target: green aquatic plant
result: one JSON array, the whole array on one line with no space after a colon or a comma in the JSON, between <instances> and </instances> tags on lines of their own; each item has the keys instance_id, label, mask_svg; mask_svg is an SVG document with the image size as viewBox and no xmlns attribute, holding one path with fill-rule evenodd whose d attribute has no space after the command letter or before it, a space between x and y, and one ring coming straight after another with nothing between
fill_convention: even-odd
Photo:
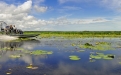
<instances>
[{"instance_id":1,"label":"green aquatic plant","mask_svg":"<svg viewBox=\"0 0 121 75\"><path fill-rule=\"evenodd\" d=\"M30 65L25 68L31 69L33 66L32 64L28 64Z\"/></svg>"},{"instance_id":2,"label":"green aquatic plant","mask_svg":"<svg viewBox=\"0 0 121 75\"><path fill-rule=\"evenodd\" d=\"M8 57L15 58L20 58L22 56L20 55L11 55Z\"/></svg>"},{"instance_id":3,"label":"green aquatic plant","mask_svg":"<svg viewBox=\"0 0 121 75\"><path fill-rule=\"evenodd\" d=\"M76 46L74 43L70 45L75 46Z\"/></svg>"},{"instance_id":4,"label":"green aquatic plant","mask_svg":"<svg viewBox=\"0 0 121 75\"><path fill-rule=\"evenodd\" d=\"M5 74L12 74L12 72L8 72Z\"/></svg>"},{"instance_id":5,"label":"green aquatic plant","mask_svg":"<svg viewBox=\"0 0 121 75\"><path fill-rule=\"evenodd\" d=\"M19 48L13 47L3 47L5 48L1 48L0 50L13 50L11 49L18 50L24 50L24 48L21 48L17 47Z\"/></svg>"},{"instance_id":6,"label":"green aquatic plant","mask_svg":"<svg viewBox=\"0 0 121 75\"><path fill-rule=\"evenodd\" d=\"M18 48L20 47L14 49L18 50L26 50L23 48Z\"/></svg>"},{"instance_id":7,"label":"green aquatic plant","mask_svg":"<svg viewBox=\"0 0 121 75\"><path fill-rule=\"evenodd\" d=\"M74 58L70 58L70 60L79 60L81 59L76 57Z\"/></svg>"},{"instance_id":8,"label":"green aquatic plant","mask_svg":"<svg viewBox=\"0 0 121 75\"><path fill-rule=\"evenodd\" d=\"M75 55L70 55L69 58L71 60L79 60L82 59L77 56Z\"/></svg>"},{"instance_id":9,"label":"green aquatic plant","mask_svg":"<svg viewBox=\"0 0 121 75\"><path fill-rule=\"evenodd\" d=\"M78 50L78 52L84 52L86 50Z\"/></svg>"},{"instance_id":10,"label":"green aquatic plant","mask_svg":"<svg viewBox=\"0 0 121 75\"><path fill-rule=\"evenodd\" d=\"M121 62L118 63L121 64Z\"/></svg>"},{"instance_id":11,"label":"green aquatic plant","mask_svg":"<svg viewBox=\"0 0 121 75\"><path fill-rule=\"evenodd\" d=\"M109 54L97 53L96 54L96 55L91 54L90 57L90 58L95 59L104 59L109 60L114 58L115 56L116 55Z\"/></svg>"},{"instance_id":12,"label":"green aquatic plant","mask_svg":"<svg viewBox=\"0 0 121 75\"><path fill-rule=\"evenodd\" d=\"M100 44L111 45L111 43L107 42L97 42L94 44L99 45Z\"/></svg>"},{"instance_id":13,"label":"green aquatic plant","mask_svg":"<svg viewBox=\"0 0 121 75\"><path fill-rule=\"evenodd\" d=\"M93 61L91 58L89 62L94 62L97 61L93 59Z\"/></svg>"},{"instance_id":14,"label":"green aquatic plant","mask_svg":"<svg viewBox=\"0 0 121 75\"><path fill-rule=\"evenodd\" d=\"M31 53L29 54L38 55L49 54L53 54L53 52L51 51L39 50L35 50L37 51L31 51Z\"/></svg>"},{"instance_id":15,"label":"green aquatic plant","mask_svg":"<svg viewBox=\"0 0 121 75\"><path fill-rule=\"evenodd\" d=\"M32 64L28 64L30 65L25 68L32 69L38 69L38 67L34 67Z\"/></svg>"},{"instance_id":16,"label":"green aquatic plant","mask_svg":"<svg viewBox=\"0 0 121 75\"><path fill-rule=\"evenodd\" d=\"M88 48L94 50L100 50L104 51L109 50L114 50L114 49L111 45L110 43L106 42L99 42L95 45L91 45L93 44L86 43L82 45L80 45L80 47L85 49Z\"/></svg>"},{"instance_id":17,"label":"green aquatic plant","mask_svg":"<svg viewBox=\"0 0 121 75\"><path fill-rule=\"evenodd\" d=\"M93 45L89 43L86 43L83 45L88 46L93 46Z\"/></svg>"},{"instance_id":18,"label":"green aquatic plant","mask_svg":"<svg viewBox=\"0 0 121 75\"><path fill-rule=\"evenodd\" d=\"M103 57L96 55L90 55L90 58L97 59L101 59Z\"/></svg>"}]
</instances>

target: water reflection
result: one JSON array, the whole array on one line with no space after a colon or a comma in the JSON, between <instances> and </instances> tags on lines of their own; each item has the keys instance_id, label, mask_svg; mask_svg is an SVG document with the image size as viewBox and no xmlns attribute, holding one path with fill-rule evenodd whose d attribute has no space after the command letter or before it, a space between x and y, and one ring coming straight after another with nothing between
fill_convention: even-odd
<instances>
[{"instance_id":1,"label":"water reflection","mask_svg":"<svg viewBox=\"0 0 121 75\"><path fill-rule=\"evenodd\" d=\"M88 41L92 41L92 40L92 39L76 39L71 40L61 39L54 39L56 40L50 39L41 39L40 41L36 40L32 40L16 42L0 42L0 63L0 74L5 75L11 68L12 75L119 75L121 72L121 66L119 63L121 60L118 59L117 53L119 53L118 55L121 56L120 54L121 51L117 50L111 51L110 50L102 53L108 53L115 54L116 56L114 59L110 60L106 60L100 59L102 60L97 60L94 62L88 62L90 61L89 58L90 52L93 50L85 49L85 52L77 52L78 49L81 50L81 48L74 46L70 45L73 43L77 45L81 44L79 43L84 43ZM44 54L42 55L33 55L28 53L24 53L21 49L28 50L28 51L37 50L49 50L53 51L53 54L51 55ZM78 61L73 61L69 59L69 55L77 55L82 59ZM38 67L38 69L32 70L33 69L28 69L25 67L29 65L30 64L34 64L32 65ZM113 42L115 45L115 42L120 41L119 39L114 39L110 40L106 39L103 39L104 42L104 40L106 41ZM23 55L19 58L10 58L10 55L19 55L19 54ZM101 41L98 39L93 39L94 40L99 41ZM93 52L97 52L99 51L95 51ZM119 42L118 42L119 44L121 43ZM20 50L17 49L20 48ZM102 42L102 38L101 40ZM96 42L94 41L92 42Z\"/></svg>"}]
</instances>

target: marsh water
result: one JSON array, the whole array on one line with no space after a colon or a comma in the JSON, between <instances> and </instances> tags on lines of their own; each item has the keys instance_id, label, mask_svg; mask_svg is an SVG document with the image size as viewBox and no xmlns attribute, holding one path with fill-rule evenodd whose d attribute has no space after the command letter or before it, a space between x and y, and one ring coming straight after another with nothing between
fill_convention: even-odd
<instances>
[{"instance_id":1,"label":"marsh water","mask_svg":"<svg viewBox=\"0 0 121 75\"><path fill-rule=\"evenodd\" d=\"M59 37L61 38L45 38L34 40L13 41L0 41L0 64L0 75L6 75L9 71L11 75L120 75L121 73L121 64L118 62L121 62L121 39L119 38L82 38L70 39L66 39ZM80 45L85 43L88 42L92 44L95 44L95 42L101 42L99 41L106 42L110 42L112 47L115 49L111 50L104 50L106 51L98 50L94 50L86 48L81 48ZM106 54L114 54L115 56L114 58L110 60L98 59L89 59L91 53L97 53L95 52L100 52ZM24 53L23 54L23 49L27 51L33 51L40 50L51 51L54 53L50 54L46 54L34 55L28 53ZM76 55L82 59L79 60L70 60L69 57L71 55ZM34 69L30 69L26 67L30 65L31 64L37 68ZM9 56L14 55L18 55L21 54L21 56L17 58L12 58ZM79 50L85 50L81 52ZM19 50L16 49L20 48L19 49ZM93 60L93 62L90 61ZM22 50L20 50L21 48ZM8 48L10 49L7 49Z\"/></svg>"}]
</instances>

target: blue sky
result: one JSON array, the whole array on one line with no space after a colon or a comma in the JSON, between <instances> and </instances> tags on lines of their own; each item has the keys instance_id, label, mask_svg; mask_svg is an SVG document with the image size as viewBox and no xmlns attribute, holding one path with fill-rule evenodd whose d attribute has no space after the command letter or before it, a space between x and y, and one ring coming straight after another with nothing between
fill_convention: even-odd
<instances>
[{"instance_id":1,"label":"blue sky","mask_svg":"<svg viewBox=\"0 0 121 75\"><path fill-rule=\"evenodd\" d=\"M121 29L121 7L121 0L0 0L0 15L1 19L0 20L7 22L7 24L13 24L17 26L19 28L25 30L29 30L48 31L88 31L120 31Z\"/></svg>"}]
</instances>

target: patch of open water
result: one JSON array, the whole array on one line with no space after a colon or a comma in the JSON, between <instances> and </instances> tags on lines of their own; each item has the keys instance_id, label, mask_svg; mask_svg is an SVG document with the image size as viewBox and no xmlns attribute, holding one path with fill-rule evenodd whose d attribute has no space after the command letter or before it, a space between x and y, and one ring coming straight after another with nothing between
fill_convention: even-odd
<instances>
[{"instance_id":1,"label":"patch of open water","mask_svg":"<svg viewBox=\"0 0 121 75\"><path fill-rule=\"evenodd\" d=\"M58 39L60 38L51 39L47 38L49 39L32 40L15 42L16 41L10 42L5 42L1 41L0 44L0 74L4 75L9 72L12 74L10 75L120 75L121 73L121 64L118 62L121 62L121 54L121 50L120 46L121 46L120 38L92 38L74 39ZM95 44L95 42L110 42L113 48L114 46L115 50L109 50L105 51L86 49L80 48L79 44L85 44L83 43L89 42L93 44ZM90 58L90 53L97 53L95 52L100 52L106 54L114 54L115 56L115 58L111 60L98 59L94 59L94 62L90 62L89 56ZM50 51L54 52L51 54L47 54L35 55L28 53L24 53L23 54L24 50L32 52L31 51L39 50ZM71 55L76 55L82 59L79 60L70 60L69 57ZM30 69L26 67L30 65L31 64L36 67L38 67L35 69ZM20 57L16 58L11 58L10 56L12 55L21 55ZM79 50L86 50L83 52L79 52ZM16 49L20 48L19 49L19 50Z\"/></svg>"}]
</instances>

